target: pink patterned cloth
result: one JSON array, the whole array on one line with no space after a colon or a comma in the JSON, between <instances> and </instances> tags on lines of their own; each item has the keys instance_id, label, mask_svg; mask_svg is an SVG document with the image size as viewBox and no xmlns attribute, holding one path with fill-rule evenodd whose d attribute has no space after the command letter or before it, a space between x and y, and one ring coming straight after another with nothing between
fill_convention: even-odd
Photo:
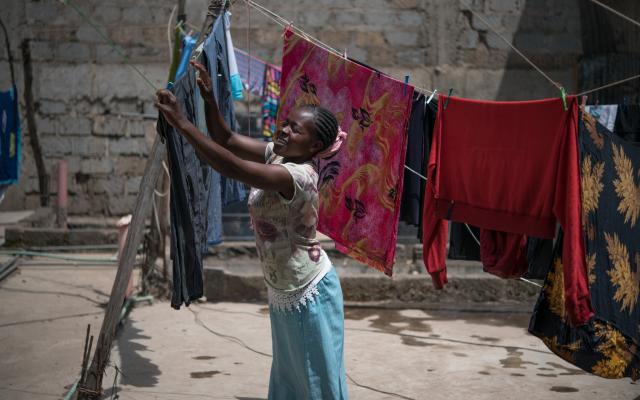
<instances>
[{"instance_id":1,"label":"pink patterned cloth","mask_svg":"<svg viewBox=\"0 0 640 400\"><path fill-rule=\"evenodd\" d=\"M278 115L278 126L293 108L307 104L321 105L335 114L342 129L349 135L339 152L332 157L319 161L319 178L320 212L318 230L335 240L338 250L391 276L395 257L397 234L407 140L406 127L411 108L413 87L324 50L287 29L285 33L281 82L281 103Z\"/></svg>"}]
</instances>

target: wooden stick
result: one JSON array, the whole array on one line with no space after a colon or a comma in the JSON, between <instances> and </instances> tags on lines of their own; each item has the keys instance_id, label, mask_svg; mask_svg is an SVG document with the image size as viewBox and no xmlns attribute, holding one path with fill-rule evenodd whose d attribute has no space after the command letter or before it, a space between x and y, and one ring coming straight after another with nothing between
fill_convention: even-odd
<instances>
[{"instance_id":1,"label":"wooden stick","mask_svg":"<svg viewBox=\"0 0 640 400\"><path fill-rule=\"evenodd\" d=\"M153 193L156 182L162 171L162 161L166 155L166 148L157 135L143 176L131 224L129 228L124 249L119 261L118 268L103 321L93 360L89 370L85 387L96 392L101 392L101 381L109 359L112 344L125 296L126 289L132 272L138 247L142 239L145 226L145 220L151 210ZM80 393L79 399L89 399L88 394Z\"/></svg>"},{"instance_id":2,"label":"wooden stick","mask_svg":"<svg viewBox=\"0 0 640 400\"><path fill-rule=\"evenodd\" d=\"M49 189L48 185L49 177L47 173L38 136L35 115L35 111L32 88L33 80L33 75L29 39L25 39L22 43L21 47L23 59L24 75L24 88L25 110L30 142L34 156L39 180L39 186L41 199L40 203L45 208L49 202Z\"/></svg>"}]
</instances>

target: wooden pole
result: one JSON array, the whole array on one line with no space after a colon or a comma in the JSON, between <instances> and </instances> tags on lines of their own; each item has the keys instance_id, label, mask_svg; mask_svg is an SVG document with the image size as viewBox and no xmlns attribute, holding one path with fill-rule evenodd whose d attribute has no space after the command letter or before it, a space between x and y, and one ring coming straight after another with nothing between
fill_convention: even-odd
<instances>
[{"instance_id":1,"label":"wooden pole","mask_svg":"<svg viewBox=\"0 0 640 400\"><path fill-rule=\"evenodd\" d=\"M132 272L138 247L142 240L146 216L151 212L154 190L158 179L163 169L162 162L167 156L167 151L165 145L161 143L159 137L156 136L150 156L145 169L128 233L124 250L118 262L118 269L112 289L102 325L94 356L84 385L78 387L78 400L97 399L102 391L102 379L110 356L111 348L124 301L126 289ZM226 4L227 0L211 0L206 21L213 23ZM182 12L177 12L184 17L184 0L178 0L178 6L182 5ZM222 2L219 8L215 6Z\"/></svg>"},{"instance_id":2,"label":"wooden pole","mask_svg":"<svg viewBox=\"0 0 640 400\"><path fill-rule=\"evenodd\" d=\"M158 135L154 142L150 157L147 162L137 199L132 221L128 231L126 242L123 253L119 260L117 272L103 321L93 360L87 374L85 385L78 390L78 399L95 399L94 393L102 392L102 378L108 362L115 333L121 311L125 298L125 294L133 268L138 247L141 242L145 225L145 220L151 210L153 193L156 182L162 171L162 160L165 159L167 153L165 145L161 143Z\"/></svg>"},{"instance_id":3,"label":"wooden pole","mask_svg":"<svg viewBox=\"0 0 640 400\"><path fill-rule=\"evenodd\" d=\"M33 75L29 39L25 39L21 44L24 72L24 88L25 110L30 141L36 165L39 180L40 198L40 203L43 208L49 205L49 187L48 185L49 179L44 162L38 135L35 117L35 111L32 88L33 80Z\"/></svg>"}]
</instances>

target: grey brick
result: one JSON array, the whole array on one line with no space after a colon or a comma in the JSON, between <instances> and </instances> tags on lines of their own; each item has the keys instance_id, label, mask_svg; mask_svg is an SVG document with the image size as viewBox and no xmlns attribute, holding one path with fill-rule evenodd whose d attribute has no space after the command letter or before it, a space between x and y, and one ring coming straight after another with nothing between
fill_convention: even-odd
<instances>
[{"instance_id":1,"label":"grey brick","mask_svg":"<svg viewBox=\"0 0 640 400\"><path fill-rule=\"evenodd\" d=\"M83 117L64 117L59 120L59 134L64 135L90 135L92 130L92 125L91 121L87 118Z\"/></svg>"},{"instance_id":2,"label":"grey brick","mask_svg":"<svg viewBox=\"0 0 640 400\"><path fill-rule=\"evenodd\" d=\"M371 11L364 14L364 21L366 25L373 28L377 26L380 27L387 27L393 23L393 17L390 13L386 12L375 11Z\"/></svg>"},{"instance_id":3,"label":"grey brick","mask_svg":"<svg viewBox=\"0 0 640 400\"><path fill-rule=\"evenodd\" d=\"M417 45L419 36L418 32L414 31L392 31L390 32L386 32L385 35L389 44L393 46L401 46L414 47Z\"/></svg>"},{"instance_id":4,"label":"grey brick","mask_svg":"<svg viewBox=\"0 0 640 400\"><path fill-rule=\"evenodd\" d=\"M38 102L38 107L39 105L38 111L44 114L64 114L67 112L67 108L66 104L62 101L48 100L42 100Z\"/></svg>"},{"instance_id":5,"label":"grey brick","mask_svg":"<svg viewBox=\"0 0 640 400\"><path fill-rule=\"evenodd\" d=\"M137 137L144 136L149 126L155 131L155 126L154 122L150 120L134 119L130 119L128 123L127 130L127 135L131 137Z\"/></svg>"},{"instance_id":6,"label":"grey brick","mask_svg":"<svg viewBox=\"0 0 640 400\"><path fill-rule=\"evenodd\" d=\"M502 26L501 15L493 14L485 14L482 19L486 20L492 27L492 28L497 29L500 31ZM472 18L472 27L477 30L482 31L490 31L491 29L479 18L474 14Z\"/></svg>"},{"instance_id":7,"label":"grey brick","mask_svg":"<svg viewBox=\"0 0 640 400\"><path fill-rule=\"evenodd\" d=\"M102 3L97 6L94 12L95 17L97 21L104 23L110 23L119 22L122 16L121 9L119 6L106 3Z\"/></svg>"},{"instance_id":8,"label":"grey brick","mask_svg":"<svg viewBox=\"0 0 640 400\"><path fill-rule=\"evenodd\" d=\"M55 50L54 52L55 45L51 42L45 41L39 41L35 40L31 41L29 45L31 54L34 61L45 61L52 60L54 57Z\"/></svg>"},{"instance_id":9,"label":"grey brick","mask_svg":"<svg viewBox=\"0 0 640 400\"><path fill-rule=\"evenodd\" d=\"M146 159L140 156L120 156L115 159L115 174L119 176L124 176L122 175L131 176L142 175L144 171L146 164Z\"/></svg>"},{"instance_id":10,"label":"grey brick","mask_svg":"<svg viewBox=\"0 0 640 400\"><path fill-rule=\"evenodd\" d=\"M106 157L99 159L85 159L81 161L80 172L87 174L110 174L113 170L113 163L111 159Z\"/></svg>"},{"instance_id":11,"label":"grey brick","mask_svg":"<svg viewBox=\"0 0 640 400\"><path fill-rule=\"evenodd\" d=\"M90 97L92 93L92 86L93 74L91 70L91 66L87 64L67 65L47 65L40 67L40 73L36 76L38 80L38 91L41 98L56 100L66 100L81 97Z\"/></svg>"},{"instance_id":12,"label":"grey brick","mask_svg":"<svg viewBox=\"0 0 640 400\"><path fill-rule=\"evenodd\" d=\"M61 61L68 62L87 62L91 57L90 47L85 44L81 43L76 43L72 42L70 43L61 43L57 46L56 53L56 58Z\"/></svg>"},{"instance_id":13,"label":"grey brick","mask_svg":"<svg viewBox=\"0 0 640 400\"><path fill-rule=\"evenodd\" d=\"M125 194L137 194L139 191L140 186L142 179L141 175L136 177L130 178L126 181L125 188Z\"/></svg>"},{"instance_id":14,"label":"grey brick","mask_svg":"<svg viewBox=\"0 0 640 400\"><path fill-rule=\"evenodd\" d=\"M473 30L465 30L461 32L460 41L460 46L465 49L472 49L477 47L479 36L478 32Z\"/></svg>"},{"instance_id":15,"label":"grey brick","mask_svg":"<svg viewBox=\"0 0 640 400\"><path fill-rule=\"evenodd\" d=\"M320 11L309 12L301 14L301 24L306 27L313 28L323 28L329 26L333 23L332 12L330 11L322 11L318 10ZM235 46L235 40L234 43Z\"/></svg>"},{"instance_id":16,"label":"grey brick","mask_svg":"<svg viewBox=\"0 0 640 400\"><path fill-rule=\"evenodd\" d=\"M127 138L125 139L121 139L116 141L112 140L109 144L109 150L110 154L115 155L148 155L148 149L146 143L143 139L131 139Z\"/></svg>"},{"instance_id":17,"label":"grey brick","mask_svg":"<svg viewBox=\"0 0 640 400\"><path fill-rule=\"evenodd\" d=\"M111 198L107 205L107 211L109 215L117 215L117 216L129 214L134 210L137 196L133 195L126 195L124 196L119 196L116 198Z\"/></svg>"},{"instance_id":18,"label":"grey brick","mask_svg":"<svg viewBox=\"0 0 640 400\"><path fill-rule=\"evenodd\" d=\"M107 148L108 150L108 144L106 139L94 137L88 138L87 150L85 154L86 156L95 157L100 157L108 155Z\"/></svg>"},{"instance_id":19,"label":"grey brick","mask_svg":"<svg viewBox=\"0 0 640 400\"><path fill-rule=\"evenodd\" d=\"M396 13L396 22L397 26L401 28L406 27L419 27L425 25L427 22L424 14L414 11L404 11Z\"/></svg>"},{"instance_id":20,"label":"grey brick","mask_svg":"<svg viewBox=\"0 0 640 400\"><path fill-rule=\"evenodd\" d=\"M93 134L101 136L125 136L126 130L127 119L114 116L104 115L99 115L94 118L93 123L93 128L92 130Z\"/></svg>"},{"instance_id":21,"label":"grey brick","mask_svg":"<svg viewBox=\"0 0 640 400\"><path fill-rule=\"evenodd\" d=\"M124 192L124 178L116 176L110 176L105 178L94 178L89 181L89 185L91 193L96 194L102 194L107 193L111 195L122 195Z\"/></svg>"}]
</instances>

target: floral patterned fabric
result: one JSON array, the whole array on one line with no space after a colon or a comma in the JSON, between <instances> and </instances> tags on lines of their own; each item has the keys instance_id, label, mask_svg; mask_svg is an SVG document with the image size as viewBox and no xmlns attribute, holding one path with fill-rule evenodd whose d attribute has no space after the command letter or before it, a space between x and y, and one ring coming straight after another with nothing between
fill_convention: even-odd
<instances>
[{"instance_id":1,"label":"floral patterned fabric","mask_svg":"<svg viewBox=\"0 0 640 400\"><path fill-rule=\"evenodd\" d=\"M413 87L390 78L378 72L331 53L288 30L285 33L281 85L281 100L278 121L283 121L294 107L309 104L319 104L335 114L342 129L348 133L348 139L336 155L319 163L320 220L317 229L334 240L339 250L360 261L391 275L395 256L400 204L403 182L407 139L406 128L411 109Z\"/></svg>"},{"instance_id":2,"label":"floral patterned fabric","mask_svg":"<svg viewBox=\"0 0 640 400\"><path fill-rule=\"evenodd\" d=\"M583 220L590 295L595 314L584 326L572 327L567 323L564 296L562 253L561 246L555 249L555 260L548 274L530 324L529 332L541 338L552 351L567 361L589 372L605 378L640 378L640 355L638 348L640 341L640 199L640 150L610 132L588 113L582 113L580 118L581 174Z\"/></svg>"},{"instance_id":3,"label":"floral patterned fabric","mask_svg":"<svg viewBox=\"0 0 640 400\"><path fill-rule=\"evenodd\" d=\"M318 192L317 187L318 175L312 163L297 164L293 163L283 163L283 158L273 153L273 143L268 143L265 156L267 164L280 164L288 170L293 179L295 190L293 198L289 200L282 197L278 192L253 189L249 196L249 211L256 240L258 255L262 263L265 279L272 288L284 291L291 291L299 289L312 281L331 262L316 238L316 228L318 220Z\"/></svg>"}]
</instances>

